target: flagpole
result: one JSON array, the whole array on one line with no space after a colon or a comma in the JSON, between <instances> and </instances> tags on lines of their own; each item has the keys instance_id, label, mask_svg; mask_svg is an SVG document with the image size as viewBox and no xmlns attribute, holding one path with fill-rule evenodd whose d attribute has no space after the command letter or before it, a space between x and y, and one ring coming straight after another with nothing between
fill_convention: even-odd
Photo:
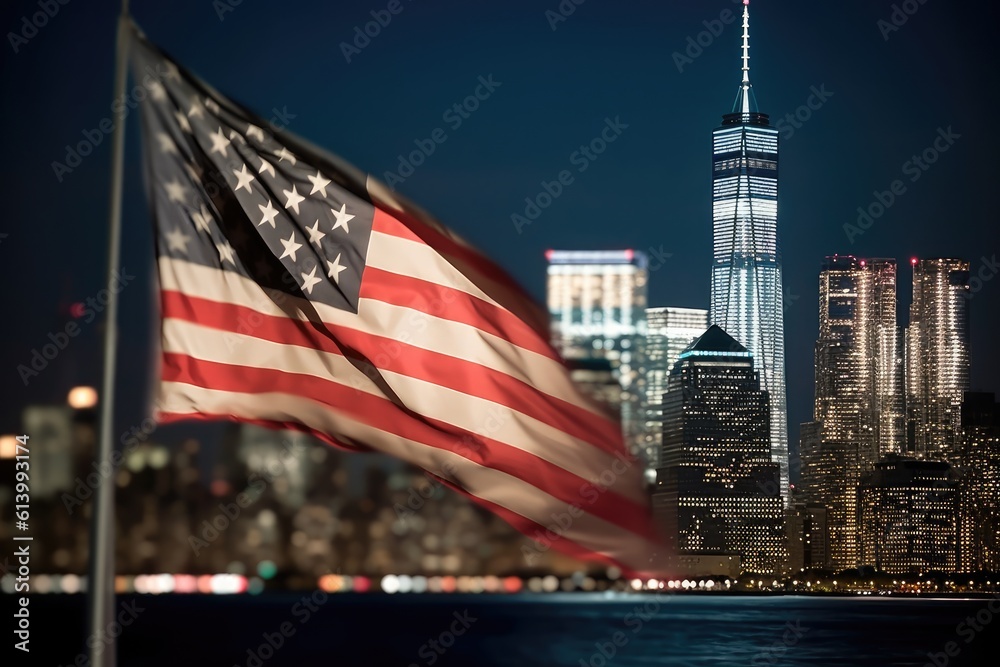
<instances>
[{"instance_id":1,"label":"flagpole","mask_svg":"<svg viewBox=\"0 0 1000 667\"><path fill-rule=\"evenodd\" d=\"M91 667L116 667L116 641L110 633L114 619L115 590L114 583L115 540L114 519L114 478L113 473L98 485L92 510L88 586L89 620L88 647ZM123 116L115 125L112 137L112 164L109 197L109 226L106 282L109 294L106 314L102 387L100 395L99 449L97 455L97 470L113 470L112 457L114 446L112 435L116 363L118 295L116 290L110 288L114 281L120 259L121 217L123 184L125 120ZM128 28L128 0L123 0L118 24L115 57L114 100L122 99L125 95L129 39Z\"/></svg>"}]
</instances>

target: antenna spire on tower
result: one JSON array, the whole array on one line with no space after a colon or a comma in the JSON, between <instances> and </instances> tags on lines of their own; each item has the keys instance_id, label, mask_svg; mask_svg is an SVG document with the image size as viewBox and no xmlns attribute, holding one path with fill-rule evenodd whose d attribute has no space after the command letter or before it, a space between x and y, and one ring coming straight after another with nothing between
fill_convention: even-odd
<instances>
[{"instance_id":1,"label":"antenna spire on tower","mask_svg":"<svg viewBox=\"0 0 1000 667\"><path fill-rule=\"evenodd\" d=\"M743 13L742 58L742 79L736 102L734 105L734 111L738 110L742 113L746 114L751 112L751 86L749 75L749 0L743 0L744 9Z\"/></svg>"}]
</instances>

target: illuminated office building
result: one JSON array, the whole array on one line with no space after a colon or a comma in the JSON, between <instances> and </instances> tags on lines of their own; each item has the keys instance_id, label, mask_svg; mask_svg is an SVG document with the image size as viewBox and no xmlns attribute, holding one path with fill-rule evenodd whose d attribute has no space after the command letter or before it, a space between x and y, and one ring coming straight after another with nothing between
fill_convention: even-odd
<instances>
[{"instance_id":1,"label":"illuminated office building","mask_svg":"<svg viewBox=\"0 0 1000 667\"><path fill-rule=\"evenodd\" d=\"M644 382L643 363L641 348L645 332L644 316L647 301L648 259L644 252L628 249L613 251L547 251L547 302L551 320L552 345L568 360L605 359L610 361L621 388L620 406L624 436L634 451L640 447L642 421L639 414Z\"/></svg>"},{"instance_id":2,"label":"illuminated office building","mask_svg":"<svg viewBox=\"0 0 1000 667\"><path fill-rule=\"evenodd\" d=\"M663 446L654 505L664 529L670 553L676 557L695 554L738 554L745 572L770 573L780 569L785 560L784 510L779 487L780 467L770 459L770 409L768 392L763 389L752 357L746 348L714 324L681 354L672 371L663 406Z\"/></svg>"},{"instance_id":3,"label":"illuminated office building","mask_svg":"<svg viewBox=\"0 0 1000 667\"><path fill-rule=\"evenodd\" d=\"M645 371L645 395L642 409L644 421L643 432L643 447L648 467L654 469L658 466L660 449L662 445L662 404L670 372L682 352L708 328L708 312L703 309L661 307L646 309Z\"/></svg>"},{"instance_id":4,"label":"illuminated office building","mask_svg":"<svg viewBox=\"0 0 1000 667\"><path fill-rule=\"evenodd\" d=\"M960 539L960 570L964 572L1000 571L1000 406L992 393L966 392L961 408L962 441L960 450L956 458L962 471L962 489Z\"/></svg>"},{"instance_id":5,"label":"illuminated office building","mask_svg":"<svg viewBox=\"0 0 1000 667\"><path fill-rule=\"evenodd\" d=\"M902 440L902 360L896 323L895 261L891 259L861 259L851 256L826 257L820 274L819 287L819 333L815 348L815 389L814 422L803 426L801 433L802 487L809 500L828 507L831 557L834 567L847 568L856 566L857 552L856 493L860 476L872 470L881 456L899 452Z\"/></svg>"},{"instance_id":6,"label":"illuminated office building","mask_svg":"<svg viewBox=\"0 0 1000 667\"><path fill-rule=\"evenodd\" d=\"M858 491L859 519L859 563L890 574L925 573L931 571L953 572L957 569L959 491L956 476L947 462L919 460L891 455L877 464L875 470L865 476Z\"/></svg>"},{"instance_id":7,"label":"illuminated office building","mask_svg":"<svg viewBox=\"0 0 1000 667\"><path fill-rule=\"evenodd\" d=\"M762 387L768 391L771 405L770 436L771 459L781 468L781 495L788 502L788 446L784 351L782 271L777 231L778 164L778 130L770 125L768 115L758 111L749 77L749 14L745 4L743 16L742 80L732 112L723 116L722 125L713 131L713 225L714 245L711 284L711 323L718 325L747 347L758 365Z\"/></svg>"},{"instance_id":8,"label":"illuminated office building","mask_svg":"<svg viewBox=\"0 0 1000 667\"><path fill-rule=\"evenodd\" d=\"M913 271L913 292L909 325L906 332L906 381L907 445L909 453L919 458L939 459L953 456L959 443L960 427L960 408L964 392L969 390L970 342L969 303L969 262L959 259L935 258L910 261Z\"/></svg>"}]
</instances>

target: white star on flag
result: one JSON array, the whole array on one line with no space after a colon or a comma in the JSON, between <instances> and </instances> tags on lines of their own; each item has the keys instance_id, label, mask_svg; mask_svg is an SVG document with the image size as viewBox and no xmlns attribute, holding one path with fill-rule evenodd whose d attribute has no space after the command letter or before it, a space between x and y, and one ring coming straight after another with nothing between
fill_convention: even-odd
<instances>
[{"instance_id":1,"label":"white star on flag","mask_svg":"<svg viewBox=\"0 0 1000 667\"><path fill-rule=\"evenodd\" d=\"M231 143L229 139L225 137L220 126L217 132L211 134L210 138L212 142L211 152L220 153L224 158L227 157L227 148Z\"/></svg>"},{"instance_id":2,"label":"white star on flag","mask_svg":"<svg viewBox=\"0 0 1000 667\"><path fill-rule=\"evenodd\" d=\"M166 190L170 201L184 203L186 198L187 188L175 178L163 185Z\"/></svg>"},{"instance_id":3,"label":"white star on flag","mask_svg":"<svg viewBox=\"0 0 1000 667\"><path fill-rule=\"evenodd\" d=\"M264 137L263 130L259 127L249 123L247 129L245 133L247 137L252 137L256 138L260 142L264 142Z\"/></svg>"},{"instance_id":4,"label":"white star on flag","mask_svg":"<svg viewBox=\"0 0 1000 667\"><path fill-rule=\"evenodd\" d=\"M273 208L272 202L268 199L266 207L262 205L258 205L263 215L262 219L258 224L259 227L266 222L270 224L272 228L277 228L274 220L278 213L277 209Z\"/></svg>"},{"instance_id":5,"label":"white star on flag","mask_svg":"<svg viewBox=\"0 0 1000 667\"><path fill-rule=\"evenodd\" d=\"M347 267L340 264L341 257L342 253L338 253L333 263L327 260L328 268L329 268L328 275L331 278L339 285L339 278L340 272L344 271Z\"/></svg>"},{"instance_id":6,"label":"white star on flag","mask_svg":"<svg viewBox=\"0 0 1000 667\"><path fill-rule=\"evenodd\" d=\"M190 133L192 132L190 124L187 117L179 110L174 114L180 128L185 132Z\"/></svg>"},{"instance_id":7,"label":"white star on flag","mask_svg":"<svg viewBox=\"0 0 1000 667\"><path fill-rule=\"evenodd\" d=\"M323 197L326 197L326 188L332 182L329 180L324 178L318 170L315 176L307 175L307 177L312 183L313 187L309 194L312 195L320 191Z\"/></svg>"},{"instance_id":8,"label":"white star on flag","mask_svg":"<svg viewBox=\"0 0 1000 667\"><path fill-rule=\"evenodd\" d=\"M220 243L215 243L220 256L220 262L228 261L235 265L234 254L234 250L227 240Z\"/></svg>"},{"instance_id":9,"label":"white star on flag","mask_svg":"<svg viewBox=\"0 0 1000 667\"><path fill-rule=\"evenodd\" d=\"M333 231L340 227L344 228L346 233L350 233L348 222L354 218L354 215L346 213L346 204L342 204L340 211L330 208L336 218L336 221L333 227Z\"/></svg>"},{"instance_id":10,"label":"white star on flag","mask_svg":"<svg viewBox=\"0 0 1000 667\"><path fill-rule=\"evenodd\" d=\"M165 101L167 96L165 87L163 85L160 81L154 80L148 86L152 99L159 102Z\"/></svg>"},{"instance_id":11,"label":"white star on flag","mask_svg":"<svg viewBox=\"0 0 1000 667\"><path fill-rule=\"evenodd\" d=\"M286 198L286 202L284 206L286 209L291 208L298 216L299 212L299 204L306 199L297 193L295 184L291 190L283 190L282 193Z\"/></svg>"},{"instance_id":12,"label":"white star on flag","mask_svg":"<svg viewBox=\"0 0 1000 667\"><path fill-rule=\"evenodd\" d=\"M282 255L278 259L282 259L286 257L291 257L292 261L297 261L296 254L297 250L301 248L302 244L295 242L295 232L293 231L289 239L279 239L284 248Z\"/></svg>"},{"instance_id":13,"label":"white star on flag","mask_svg":"<svg viewBox=\"0 0 1000 667\"><path fill-rule=\"evenodd\" d=\"M325 233L319 230L319 220L317 219L312 227L305 227L309 235L309 243L315 243L321 247L321 239L325 237Z\"/></svg>"},{"instance_id":14,"label":"white star on flag","mask_svg":"<svg viewBox=\"0 0 1000 667\"><path fill-rule=\"evenodd\" d=\"M248 192L252 194L250 183L256 179L252 174L248 172L246 164L242 164L242 171L233 170L234 175L236 175L238 182L234 190L238 190L245 187Z\"/></svg>"},{"instance_id":15,"label":"white star on flag","mask_svg":"<svg viewBox=\"0 0 1000 667\"><path fill-rule=\"evenodd\" d=\"M322 282L322 278L316 276L317 267L314 266L312 270L309 274L301 273L302 278L304 282L301 288L306 291L306 293L311 295L311 292L315 284Z\"/></svg>"},{"instance_id":16,"label":"white star on flag","mask_svg":"<svg viewBox=\"0 0 1000 667\"><path fill-rule=\"evenodd\" d=\"M167 133L160 132L156 135L160 145L160 150L163 152L177 154L178 152L175 144L172 138Z\"/></svg>"},{"instance_id":17,"label":"white star on flag","mask_svg":"<svg viewBox=\"0 0 1000 667\"><path fill-rule=\"evenodd\" d=\"M174 251L187 252L187 243L190 242L190 237L184 233L180 228L175 228L166 234L169 249Z\"/></svg>"},{"instance_id":18,"label":"white star on flag","mask_svg":"<svg viewBox=\"0 0 1000 667\"><path fill-rule=\"evenodd\" d=\"M200 204L200 210L191 213L191 217L195 224L197 229L209 233L210 231L209 222L213 219L204 204Z\"/></svg>"}]
</instances>

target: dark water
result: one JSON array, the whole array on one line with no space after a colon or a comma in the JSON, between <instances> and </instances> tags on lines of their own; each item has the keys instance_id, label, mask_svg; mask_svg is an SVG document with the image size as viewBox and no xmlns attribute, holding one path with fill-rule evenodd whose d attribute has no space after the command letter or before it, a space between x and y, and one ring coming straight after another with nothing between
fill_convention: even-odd
<instances>
[{"instance_id":1,"label":"dark water","mask_svg":"<svg viewBox=\"0 0 1000 667\"><path fill-rule=\"evenodd\" d=\"M329 595L307 593L260 596L126 596L118 599L119 615L127 623L118 642L120 666L186 666L363 665L589 665L593 666L702 665L871 665L992 666L1000 664L1000 599L921 599L890 597L766 597L572 594L503 596L432 595ZM2 664L71 665L83 649L83 596L41 596L31 598L32 650L29 661ZM13 598L3 595L4 636L11 642Z\"/></svg>"}]
</instances>

